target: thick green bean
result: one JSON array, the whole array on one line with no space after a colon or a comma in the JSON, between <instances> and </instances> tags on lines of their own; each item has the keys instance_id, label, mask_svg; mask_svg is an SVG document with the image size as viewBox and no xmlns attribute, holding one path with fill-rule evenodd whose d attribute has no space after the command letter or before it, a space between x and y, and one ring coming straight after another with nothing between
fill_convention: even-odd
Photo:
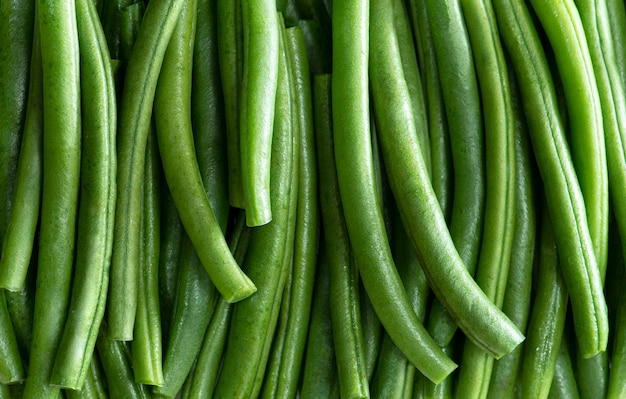
<instances>
[{"instance_id":1,"label":"thick green bean","mask_svg":"<svg viewBox=\"0 0 626 399\"><path fill-rule=\"evenodd\" d=\"M112 59L121 59L122 53L122 47L121 26L122 24L120 14L122 9L136 2L136 0L102 0L101 20Z\"/></svg>"},{"instance_id":2,"label":"thick green bean","mask_svg":"<svg viewBox=\"0 0 626 399\"><path fill-rule=\"evenodd\" d=\"M220 377L215 388L215 395L219 397L256 397L260 391L261 385L278 316L287 267L290 263L293 246L294 222L296 202L297 172L298 166L295 155L297 139L293 125L291 84L283 45L281 40L279 55L279 67L276 112L274 126L272 150L272 222L252 230L244 268L259 290L251 297L237 304L233 310L232 319Z\"/></svg>"},{"instance_id":3,"label":"thick green bean","mask_svg":"<svg viewBox=\"0 0 626 399\"><path fill-rule=\"evenodd\" d=\"M74 1L62 2L41 0L37 3L41 44L43 75L44 126L43 141L43 165L44 169L39 237L39 245L32 344L29 365L29 373L25 388L25 396L35 398L49 398L58 396L59 388L50 385L50 376L55 356L63 331L70 299L70 286L74 265L76 220L79 188L81 131L80 126L80 91L79 46L76 22L76 10Z\"/></svg>"},{"instance_id":4,"label":"thick green bean","mask_svg":"<svg viewBox=\"0 0 626 399\"><path fill-rule=\"evenodd\" d=\"M370 70L376 114L390 184L412 243L421 258L423 267L433 290L465 332L476 344L496 357L500 357L515 348L523 339L521 333L481 290L469 274L456 250L430 183L415 137L412 119L404 116L411 113L402 80L385 78L398 75L392 72L394 67L385 66L383 61L395 66L393 51L394 44L391 40L370 53L373 66ZM344 148L336 145L336 151L349 151ZM368 235L372 235L372 228L364 230ZM412 172L410 180L407 175L408 169ZM382 37L381 33L374 37Z\"/></svg>"},{"instance_id":5,"label":"thick green bean","mask_svg":"<svg viewBox=\"0 0 626 399\"><path fill-rule=\"evenodd\" d=\"M600 99L588 44L579 13L573 0L552 1L534 0L531 3L550 41L563 85L571 132L570 138L572 158L585 204L588 228L595 255L595 261L591 259L587 262L584 276L571 272L566 266L564 276L571 294L571 301L580 350L584 358L590 357L606 349L608 337L608 316L602 290L602 270L606 269L608 242L608 182L606 156ZM579 96L582 89L587 96Z\"/></svg>"},{"instance_id":6,"label":"thick green bean","mask_svg":"<svg viewBox=\"0 0 626 399\"><path fill-rule=\"evenodd\" d=\"M130 57L137 34L140 28L143 15L145 11L145 4L137 0L135 3L125 6L119 10L120 36L120 52L119 57L122 62L127 62Z\"/></svg>"},{"instance_id":7,"label":"thick green bean","mask_svg":"<svg viewBox=\"0 0 626 399\"><path fill-rule=\"evenodd\" d=\"M32 255L41 201L42 167L42 143L43 121L41 53L38 28L35 24L32 35L33 39L29 81L28 98L15 179L14 197L5 199L10 206L6 226L4 222L4 214L0 213L0 239L2 243L0 255L0 287L13 291L20 291L24 285ZM18 110L11 111L11 107L19 106L18 94L1 85L15 84L14 90L20 87L21 82L10 82L14 77L0 68L0 74L6 77L0 84L0 92L12 95L11 106L7 106L2 118L12 118L20 116ZM10 143L6 148L2 145L3 161L8 163L2 167L3 173L11 173L13 167L9 164L12 157ZM0 179L5 182L0 184L0 192L9 195L12 189L9 181L12 177L3 175ZM0 133L4 140L11 141L10 121L2 121L2 127L8 131ZM8 56L15 68L24 68L18 55ZM0 46L0 54L10 51L11 39L7 39L5 46ZM9 16L3 26L12 24L14 20L19 21L19 18L13 18ZM11 27L10 31L16 31L17 27ZM6 38L7 34L1 33ZM3 96L0 101L5 101Z\"/></svg>"},{"instance_id":8,"label":"thick green bean","mask_svg":"<svg viewBox=\"0 0 626 399\"><path fill-rule=\"evenodd\" d=\"M113 75L107 46L94 4L88 0L78 0L76 5L78 37L81 55L81 109L82 113L81 186L78 216L76 262L73 280L72 294L68 315L50 379L52 384L76 390L80 389L87 375L99 328L105 309L111 253L116 192L115 178L116 174L116 101Z\"/></svg>"},{"instance_id":9,"label":"thick green bean","mask_svg":"<svg viewBox=\"0 0 626 399\"><path fill-rule=\"evenodd\" d=\"M608 13L609 23L614 44L614 47L616 63L621 79L623 85L626 85L626 46L623 45L626 43L626 6L623 1L615 0L607 0L606 2Z\"/></svg>"},{"instance_id":10,"label":"thick green bean","mask_svg":"<svg viewBox=\"0 0 626 399\"><path fill-rule=\"evenodd\" d=\"M25 377L25 371L21 359L16 338L7 307L4 289L0 289L0 377L0 384L10 384L23 381Z\"/></svg>"},{"instance_id":11,"label":"thick green bean","mask_svg":"<svg viewBox=\"0 0 626 399\"><path fill-rule=\"evenodd\" d=\"M108 396L104 387L104 377L97 354L97 352L93 357L92 355L88 372L81 390L65 390L66 399L106 399Z\"/></svg>"},{"instance_id":12,"label":"thick green bean","mask_svg":"<svg viewBox=\"0 0 626 399\"><path fill-rule=\"evenodd\" d=\"M268 223L272 218L270 198L270 169L272 150L272 128L274 118L278 68L279 36L277 30L278 25L275 0L241 0L241 6L243 26L243 75L240 110L240 138L242 183L247 222L249 226L259 226Z\"/></svg>"},{"instance_id":13,"label":"thick green bean","mask_svg":"<svg viewBox=\"0 0 626 399\"><path fill-rule=\"evenodd\" d=\"M235 302L250 296L255 290L255 286L241 270L233 258L207 196L198 165L193 139L190 104L191 97L192 57L194 41L197 3L187 4L193 11L188 11L189 17L182 19L170 41L164 60L155 96L154 111L162 163L166 180L184 226L204 267L218 291L229 301Z\"/></svg>"},{"instance_id":14,"label":"thick green bean","mask_svg":"<svg viewBox=\"0 0 626 399\"><path fill-rule=\"evenodd\" d=\"M593 244L587 222L585 204L569 150L554 88L554 84L538 34L525 4L517 0L511 0L505 3L499 1L494 4L502 39L511 58L518 80L535 156L544 185L548 209L553 221L563 275L567 281L574 313L576 317L577 334L588 343L583 345L588 356L600 349L606 341L607 316Z\"/></svg>"},{"instance_id":15,"label":"thick green bean","mask_svg":"<svg viewBox=\"0 0 626 399\"><path fill-rule=\"evenodd\" d=\"M147 139L152 111L154 95L165 52L184 2L180 0L151 1L146 9L125 73L124 87L121 95L117 152L118 156L117 195L114 238L110 276L110 292L108 304L107 317L111 336L115 339L131 340L133 336L134 321L137 305L137 280L139 256L139 239L141 220L141 192Z\"/></svg>"},{"instance_id":16,"label":"thick green bean","mask_svg":"<svg viewBox=\"0 0 626 399\"><path fill-rule=\"evenodd\" d=\"M229 201L232 206L240 208L244 207L243 191L241 169L240 128L240 115L241 83L243 79L243 32L241 10L241 0L217 0L217 41L219 57L218 58L220 69L224 100L227 132L227 151L228 173Z\"/></svg>"},{"instance_id":17,"label":"thick green bean","mask_svg":"<svg viewBox=\"0 0 626 399\"><path fill-rule=\"evenodd\" d=\"M31 265L28 272L24 286L20 291L16 292L5 291L7 307L15 333L20 354L22 359L22 363L24 367L28 368L32 339L35 291L36 260L31 260ZM37 253L34 253L35 258Z\"/></svg>"},{"instance_id":18,"label":"thick green bean","mask_svg":"<svg viewBox=\"0 0 626 399\"><path fill-rule=\"evenodd\" d=\"M140 240L138 287L138 298L131 352L134 376L137 383L159 386L163 384L162 346L161 319L160 306L158 294L158 277L160 245L160 192L161 170L159 166L159 151L154 124L151 124L147 142L143 186L143 195Z\"/></svg>"}]
</instances>

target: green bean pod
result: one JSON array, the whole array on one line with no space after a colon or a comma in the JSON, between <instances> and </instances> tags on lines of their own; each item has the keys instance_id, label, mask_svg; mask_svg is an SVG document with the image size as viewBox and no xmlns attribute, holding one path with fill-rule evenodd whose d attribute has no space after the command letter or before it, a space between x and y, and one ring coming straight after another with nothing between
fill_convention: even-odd
<instances>
[{"instance_id":1,"label":"green bean pod","mask_svg":"<svg viewBox=\"0 0 626 399\"><path fill-rule=\"evenodd\" d=\"M101 14L101 19L106 39L112 59L122 59L122 42L121 27L122 23L120 14L122 9L133 4L137 0L103 0Z\"/></svg>"},{"instance_id":2,"label":"green bean pod","mask_svg":"<svg viewBox=\"0 0 626 399\"><path fill-rule=\"evenodd\" d=\"M602 295L598 268L586 218L585 204L566 140L563 122L560 115L553 81L543 48L527 7L523 2L512 0L507 3L495 2L494 6L502 39L509 54L518 80L536 160L544 184L548 210L554 222L555 235L559 249L560 264L563 269L575 314L578 314L576 323L579 335L597 350L606 336L606 304ZM590 347L587 352L594 352Z\"/></svg>"},{"instance_id":3,"label":"green bean pod","mask_svg":"<svg viewBox=\"0 0 626 399\"><path fill-rule=\"evenodd\" d=\"M141 194L147 139L152 112L154 96L165 52L181 11L184 1L176 0L151 1L146 8L126 70L123 89L120 101L119 127L117 152L118 156L117 195L114 236L110 277L110 289L107 316L111 336L115 339L130 340L133 336L134 321L137 305L137 281L139 258L139 240L141 221Z\"/></svg>"},{"instance_id":4,"label":"green bean pod","mask_svg":"<svg viewBox=\"0 0 626 399\"><path fill-rule=\"evenodd\" d=\"M189 394L191 398L212 397L215 387L221 363L222 356L228 336L228 330L234 305L225 301L223 297L219 297L216 304L199 353L190 383ZM229 239L229 246L239 264L243 263L248 247L250 236L250 230L245 227L245 219L242 212L241 217L237 218L233 232Z\"/></svg>"},{"instance_id":5,"label":"green bean pod","mask_svg":"<svg viewBox=\"0 0 626 399\"><path fill-rule=\"evenodd\" d=\"M471 46L459 1L448 1L444 2L426 1L423 7L421 21L430 25L430 34L438 71L441 94L445 111L452 167L453 201L450 206L449 228L454 244L470 275L474 275L479 255L483 225L486 180L483 118ZM451 340L457 327L448 310L436 301L429 317L428 328L444 347ZM434 184L440 184L435 179ZM445 154L442 153L443 163Z\"/></svg>"},{"instance_id":6,"label":"green bean pod","mask_svg":"<svg viewBox=\"0 0 626 399\"><path fill-rule=\"evenodd\" d=\"M536 242L536 190L534 182L536 177L530 140L523 112L516 80L509 66L509 73L513 103L513 110L516 122L515 133L515 158L516 164L515 205L515 225L513 233L513 244L509 269L509 274L502 309L517 326L522 331L526 331L531 303L532 275ZM515 388L523 358L523 343L513 351L495 362L489 387L488 398L513 398Z\"/></svg>"},{"instance_id":7,"label":"green bean pod","mask_svg":"<svg viewBox=\"0 0 626 399\"><path fill-rule=\"evenodd\" d=\"M320 244L312 304L310 323L303 368L302 383L299 396L303 399L326 398L339 398L339 385L337 371L337 365L334 347L332 325L330 315L330 264L326 247L323 239Z\"/></svg>"},{"instance_id":8,"label":"green bean pod","mask_svg":"<svg viewBox=\"0 0 626 399\"><path fill-rule=\"evenodd\" d=\"M465 333L471 337L475 343L496 357L500 357L515 348L523 339L521 333L481 290L469 274L454 246L435 196L415 139L411 132L416 128L411 123L412 119L402 116L409 114L407 98L401 80L387 78L398 74L383 71L387 69L392 72L393 67L387 67L372 55L380 56L391 65L398 65L393 63L393 40L371 52L372 66L370 70L376 111L384 108L386 112L375 113L380 127L380 136L388 174L393 192L412 243L422 260L422 265L435 293L453 315ZM377 88L382 87L382 81L386 84L387 91L381 91L377 95ZM412 170L411 179L406 179L408 170Z\"/></svg>"},{"instance_id":9,"label":"green bean pod","mask_svg":"<svg viewBox=\"0 0 626 399\"><path fill-rule=\"evenodd\" d=\"M70 298L70 288L74 265L76 221L79 189L81 139L79 45L76 22L76 10L74 1L62 2L40 0L38 4L38 13L43 73L44 128L43 139L43 165L44 169L39 237L39 245L32 344L29 365L29 372L24 393L26 397L39 398L57 397L60 388L50 385L50 376L58 346L62 336Z\"/></svg>"},{"instance_id":10,"label":"green bean pod","mask_svg":"<svg viewBox=\"0 0 626 399\"><path fill-rule=\"evenodd\" d=\"M483 115L471 46L459 1L454 0L440 1L427 0L425 3L439 70L440 81L449 131L454 172L454 188L450 224L450 233L461 258L472 276L474 274L479 254L483 227L485 195L485 160Z\"/></svg>"},{"instance_id":11,"label":"green bean pod","mask_svg":"<svg viewBox=\"0 0 626 399\"><path fill-rule=\"evenodd\" d=\"M191 9L186 11L186 18L182 18L169 44L164 60L155 96L154 108L158 139L164 173L183 225L197 252L198 256L216 288L228 301L235 302L250 296L255 290L255 286L241 270L233 258L207 196L199 169L193 138L190 103L191 95L192 58L194 42L197 5L195 1L185 6Z\"/></svg>"},{"instance_id":12,"label":"green bean pod","mask_svg":"<svg viewBox=\"0 0 626 399\"><path fill-rule=\"evenodd\" d=\"M78 216L76 261L71 299L67 319L50 378L51 384L77 390L81 388L88 372L100 324L104 315L107 294L112 242L116 192L116 158L115 149L117 114L114 81L107 45L94 4L86 0L78 0L76 5L78 37L81 54L81 106L82 116L81 183Z\"/></svg>"},{"instance_id":13,"label":"green bean pod","mask_svg":"<svg viewBox=\"0 0 626 399\"><path fill-rule=\"evenodd\" d=\"M97 354L97 351L91 358L90 367L81 390L64 390L67 399L106 399L108 396L104 386L104 377Z\"/></svg>"},{"instance_id":14,"label":"green bean pod","mask_svg":"<svg viewBox=\"0 0 626 399\"><path fill-rule=\"evenodd\" d=\"M611 349L611 366L609 376L607 398L614 399L620 398L626 396L626 386L622 383L626 377L626 290L624 290L623 278L615 312L613 347Z\"/></svg>"},{"instance_id":15,"label":"green bean pod","mask_svg":"<svg viewBox=\"0 0 626 399\"><path fill-rule=\"evenodd\" d=\"M397 52L394 43L384 28L394 26L385 18L394 17L390 3L372 3L371 15L368 1L360 4L348 3L340 5L334 4L333 39L333 110L334 140L339 188L345 216L346 224L356 263L369 298L382 324L395 342L415 366L435 381L439 381L449 374L456 366L430 338L411 307L408 297L395 268L386 234L381 205L375 182L374 159L370 129L368 82L368 54L371 62L370 72L379 72L382 76L370 75L376 108L389 99L383 90L376 96L376 90L382 87L388 69L384 61L390 46ZM369 36L380 38L370 49ZM394 312L387 311L391 305L395 308ZM411 106L408 96L405 105ZM386 7L389 11L387 15L383 14ZM393 66L401 68L399 62ZM405 115L411 114L404 109Z\"/></svg>"},{"instance_id":16,"label":"green bean pod","mask_svg":"<svg viewBox=\"0 0 626 399\"><path fill-rule=\"evenodd\" d=\"M352 259L348 234L346 227L337 178L335 155L333 141L331 75L326 74L314 76L314 94L315 132L318 166L321 217L324 243L328 256L329 267L330 313L335 356L341 397L352 398L364 398L369 396L369 386L365 363L365 354L359 298L359 284L358 271Z\"/></svg>"},{"instance_id":17,"label":"green bean pod","mask_svg":"<svg viewBox=\"0 0 626 399\"><path fill-rule=\"evenodd\" d=\"M122 62L127 62L131 55L133 46L137 36L145 10L145 3L137 1L124 7L119 10L120 18L120 51L119 57Z\"/></svg>"},{"instance_id":18,"label":"green bean pod","mask_svg":"<svg viewBox=\"0 0 626 399\"><path fill-rule=\"evenodd\" d=\"M33 39L27 104L16 172L13 199L5 199L11 208L4 226L4 219L0 220L0 239L2 243L0 254L0 287L13 291L20 291L24 285L32 255L41 201L42 177L42 143L43 121L41 53L37 24L35 24L32 35ZM11 95L11 106L7 106L2 118L14 118L19 116L19 110L11 111L11 107L19 106L19 101L15 101L15 97L19 98L19 94L2 86L11 83L16 85L14 89L20 88L20 80L8 82L14 78L7 72L1 71L1 75L6 77L0 84L0 91ZM12 124L9 120L2 122L2 127L8 131L0 133L7 142L2 144L3 162L8 162L2 169L4 173L11 173L13 168L9 163L12 157L10 141L15 139L9 130ZM10 194L12 177L2 175L1 182L0 192ZM17 52L13 56L7 55L16 69L24 67ZM11 38L6 43L7 48L0 46L0 53L10 52ZM3 21L8 25L19 18L9 18ZM17 27L12 27L11 31L17 31ZM0 219L5 217L0 213Z\"/></svg>"},{"instance_id":19,"label":"green bean pod","mask_svg":"<svg viewBox=\"0 0 626 399\"><path fill-rule=\"evenodd\" d=\"M5 291L6 303L17 341L18 348L21 356L23 367L28 368L32 338L34 307L35 287L36 263L36 259L32 259L25 283L22 289L17 292ZM37 253L34 253L35 258Z\"/></svg>"},{"instance_id":20,"label":"green bean pod","mask_svg":"<svg viewBox=\"0 0 626 399\"><path fill-rule=\"evenodd\" d=\"M142 223L140 235L141 244L139 257L140 261L138 281L138 300L134 328L134 335L131 350L131 356L135 381L142 384L159 386L163 384L163 357L160 306L158 292L158 277L160 245L160 191L161 171L159 165L159 151L154 124L151 124L146 150L144 178L143 182Z\"/></svg>"},{"instance_id":21,"label":"green bean pod","mask_svg":"<svg viewBox=\"0 0 626 399\"><path fill-rule=\"evenodd\" d=\"M502 307L506 290L512 250L515 221L515 176L516 172L515 143L515 121L506 62L499 35L491 1L460 0L472 45L481 93L485 120L485 146L487 191L486 196L483 235L475 277L478 284L497 307ZM493 368L494 359L478 347L466 341L459 371L457 395L464 397L486 397Z\"/></svg>"},{"instance_id":22,"label":"green bean pod","mask_svg":"<svg viewBox=\"0 0 626 399\"><path fill-rule=\"evenodd\" d=\"M552 226L551 216L545 211L542 216L539 252L537 286L535 297L530 316L527 332L527 339L524 345L524 362L521 377L521 383L522 397L547 398L554 374L565 325L565 319L567 310L568 294L564 279L559 264L561 258L557 252L557 244L555 244L555 231Z\"/></svg>"},{"instance_id":23,"label":"green bean pod","mask_svg":"<svg viewBox=\"0 0 626 399\"><path fill-rule=\"evenodd\" d=\"M229 198L230 204L235 207L244 208L244 203L241 169L240 124L240 115L241 83L243 79L243 32L241 10L241 0L217 0L217 41L219 57L218 58L224 99L227 134L227 154Z\"/></svg>"},{"instance_id":24,"label":"green bean pod","mask_svg":"<svg viewBox=\"0 0 626 399\"><path fill-rule=\"evenodd\" d=\"M259 290L251 297L237 304L233 310L232 319L223 361L222 370L215 389L215 396L220 397L255 397L259 394L279 311L287 268L291 261L293 242L298 163L296 162L297 140L294 129L293 102L290 77L283 45L281 38L279 57L279 67L276 112L274 122L271 182L272 204L272 222L252 230L244 268Z\"/></svg>"},{"instance_id":25,"label":"green bean pod","mask_svg":"<svg viewBox=\"0 0 626 399\"><path fill-rule=\"evenodd\" d=\"M284 31L287 56L292 69L295 107L300 138L298 158L299 166L295 243L288 305L283 301L283 306L287 308L283 347L277 365L277 382L268 386L266 381L266 387L273 391L272 396L291 398L296 396L309 323L315 270L317 260L318 216L317 201L318 200L316 158L313 125L312 99L309 67L302 33L297 26Z\"/></svg>"},{"instance_id":26,"label":"green bean pod","mask_svg":"<svg viewBox=\"0 0 626 399\"><path fill-rule=\"evenodd\" d=\"M241 168L244 203L246 211L246 221L249 226L258 226L266 224L272 219L270 188L270 169L272 150L272 129L274 117L277 85L279 41L276 7L276 2L271 0L241 0L241 6L243 26L243 75L240 110L240 134Z\"/></svg>"}]
</instances>

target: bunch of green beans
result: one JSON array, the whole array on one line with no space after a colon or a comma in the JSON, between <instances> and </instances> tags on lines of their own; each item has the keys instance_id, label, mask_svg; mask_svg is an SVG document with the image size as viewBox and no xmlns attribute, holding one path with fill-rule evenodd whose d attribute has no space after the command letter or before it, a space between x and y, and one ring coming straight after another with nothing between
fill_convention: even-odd
<instances>
[{"instance_id":1,"label":"bunch of green beans","mask_svg":"<svg viewBox=\"0 0 626 399\"><path fill-rule=\"evenodd\" d=\"M626 5L617 0L4 0L0 2L0 265L0 398L371 398L626 398L626 76Z\"/></svg>"}]
</instances>

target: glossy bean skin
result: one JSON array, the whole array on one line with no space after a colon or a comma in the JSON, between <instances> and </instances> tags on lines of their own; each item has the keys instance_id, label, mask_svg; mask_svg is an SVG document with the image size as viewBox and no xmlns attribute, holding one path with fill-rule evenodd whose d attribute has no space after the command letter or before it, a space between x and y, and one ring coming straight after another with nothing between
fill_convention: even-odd
<instances>
[{"instance_id":1,"label":"glossy bean skin","mask_svg":"<svg viewBox=\"0 0 626 399\"><path fill-rule=\"evenodd\" d=\"M402 96L402 81L395 82L386 76L398 76L385 71L383 62L375 63L372 57L371 79L374 92L374 109L386 109L381 114L376 114L384 157L391 188L396 200L413 246L421 258L423 267L432 289L461 327L477 345L490 352L497 358L514 349L523 339L521 333L481 290L469 274L456 250L430 183L423 160L419 156L419 148L413 134L403 133L414 131L415 127L411 125L411 118L404 118L402 114L408 114L406 97ZM375 79L386 84L387 92L382 91L377 99ZM370 55L384 54L384 45ZM336 151L341 153L348 150L336 144ZM387 54L385 61L392 63L393 57ZM407 179L406 170L412 170L411 179ZM395 294L401 290L395 289Z\"/></svg>"},{"instance_id":2,"label":"glossy bean skin","mask_svg":"<svg viewBox=\"0 0 626 399\"><path fill-rule=\"evenodd\" d=\"M270 181L271 150L275 102L277 87L279 40L276 6L273 0L241 0L243 32L243 78L241 92L240 119L240 139L242 186L245 208L247 212L246 220L249 226L258 226L268 223L272 218L271 208Z\"/></svg>"},{"instance_id":3,"label":"glossy bean skin","mask_svg":"<svg viewBox=\"0 0 626 399\"><path fill-rule=\"evenodd\" d=\"M80 0L76 2L78 35L81 54L81 107L82 113L81 186L78 220L76 265L69 314L52 371L51 382L55 385L78 390L83 384L89 370L98 330L104 315L108 286L108 278L111 254L116 192L115 178L116 174L115 142L117 115L114 80L107 46L94 4L88 1Z\"/></svg>"},{"instance_id":4,"label":"glossy bean skin","mask_svg":"<svg viewBox=\"0 0 626 399\"><path fill-rule=\"evenodd\" d=\"M318 156L318 175L320 179L320 212L322 220L323 237L329 264L330 315L334 349L337 365L338 382L342 397L369 397L369 386L365 363L365 354L359 298L359 284L358 271L350 255L350 245L345 223L337 179L333 138L332 111L332 76L327 74L314 77L314 102L316 147Z\"/></svg>"},{"instance_id":5,"label":"glossy bean skin","mask_svg":"<svg viewBox=\"0 0 626 399\"><path fill-rule=\"evenodd\" d=\"M145 11L142 26L137 33L132 53L126 67L124 85L120 101L118 144L117 201L116 205L115 226L110 277L110 291L107 318L111 335L115 339L131 340L133 336L134 320L137 304L137 281L139 254L139 239L141 219L141 193L146 147L155 91L165 52L174 29L184 2L177 0L152 1ZM158 30L151 27L160 26Z\"/></svg>"},{"instance_id":6,"label":"glossy bean skin","mask_svg":"<svg viewBox=\"0 0 626 399\"><path fill-rule=\"evenodd\" d=\"M606 331L606 305L601 294L600 278L587 218L585 204L565 135L564 123L560 115L554 82L538 34L525 4L516 0L505 2L493 2L502 38L517 76L534 152L540 174L545 187L551 187L546 193L548 211L553 219L559 254L570 294L574 311L580 317L579 332L597 350L604 340Z\"/></svg>"},{"instance_id":7,"label":"glossy bean skin","mask_svg":"<svg viewBox=\"0 0 626 399\"><path fill-rule=\"evenodd\" d=\"M35 303L32 344L29 365L29 374L25 388L25 396L36 398L57 397L60 388L51 386L49 381L55 354L61 339L70 299L70 285L73 271L80 170L81 123L80 114L79 46L76 22L75 2L42 1L37 2L42 55L44 116L43 151L43 167L46 172L43 181Z\"/></svg>"},{"instance_id":8,"label":"glossy bean skin","mask_svg":"<svg viewBox=\"0 0 626 399\"><path fill-rule=\"evenodd\" d=\"M155 96L155 119L162 163L165 177L183 225L193 244L204 267L218 291L229 301L235 302L250 296L255 290L254 285L242 271L233 258L206 194L194 147L190 105L191 94L192 58L195 34L195 11L198 5L193 5L193 20L185 18L184 23L177 26L176 34L170 42L165 57Z\"/></svg>"},{"instance_id":9,"label":"glossy bean skin","mask_svg":"<svg viewBox=\"0 0 626 399\"><path fill-rule=\"evenodd\" d=\"M257 293L236 305L233 311L222 371L215 389L215 395L225 397L255 397L259 394L273 335L277 321L287 268L291 261L290 256L293 246L293 221L296 206L297 168L294 151L297 151L295 131L293 125L291 83L284 52L281 48L279 61L280 69L277 93L276 116L274 121L272 164L272 222L252 230L244 268L257 287Z\"/></svg>"},{"instance_id":10,"label":"glossy bean skin","mask_svg":"<svg viewBox=\"0 0 626 399\"><path fill-rule=\"evenodd\" d=\"M572 159L585 205L586 219L593 251L586 256L584 270L570 269L567 255L563 256L565 270L564 275L568 286L581 353L585 359L605 350L608 338L608 321L607 310L602 291L601 271L606 269L608 241L608 184L606 154L602 121L602 114L597 85L587 41L579 14L573 1L546 1L531 1L532 6L545 30L554 52L557 67L562 80L571 132L571 148ZM580 99L580 90L589 94Z\"/></svg>"}]
</instances>

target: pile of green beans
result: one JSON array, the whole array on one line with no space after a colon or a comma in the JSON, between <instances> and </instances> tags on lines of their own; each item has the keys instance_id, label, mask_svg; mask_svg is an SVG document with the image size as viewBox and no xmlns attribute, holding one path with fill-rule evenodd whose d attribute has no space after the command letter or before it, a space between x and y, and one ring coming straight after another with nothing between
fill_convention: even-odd
<instances>
[{"instance_id":1,"label":"pile of green beans","mask_svg":"<svg viewBox=\"0 0 626 399\"><path fill-rule=\"evenodd\" d=\"M0 398L303 398L470 398L626 398L626 4L619 0L0 0Z\"/></svg>"}]
</instances>

